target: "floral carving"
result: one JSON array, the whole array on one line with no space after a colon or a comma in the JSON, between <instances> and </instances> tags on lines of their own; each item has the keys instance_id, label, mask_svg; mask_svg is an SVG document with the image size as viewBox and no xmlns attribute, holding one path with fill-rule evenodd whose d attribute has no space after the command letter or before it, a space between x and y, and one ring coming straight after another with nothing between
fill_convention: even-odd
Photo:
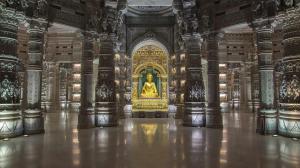
<instances>
[{"instance_id":1,"label":"floral carving","mask_svg":"<svg viewBox=\"0 0 300 168\"><path fill-rule=\"evenodd\" d=\"M10 103L14 103L18 101L19 101L20 93L20 89L19 85L18 80L12 81L8 79L8 76L5 76L3 80L1 81L0 86L0 100L1 102Z\"/></svg>"},{"instance_id":2,"label":"floral carving","mask_svg":"<svg viewBox=\"0 0 300 168\"><path fill-rule=\"evenodd\" d=\"M196 102L201 101L203 100L205 96L205 92L203 87L204 86L200 85L200 83L196 81L197 82L193 85L191 87L189 91L189 100Z\"/></svg>"},{"instance_id":3,"label":"floral carving","mask_svg":"<svg viewBox=\"0 0 300 168\"><path fill-rule=\"evenodd\" d=\"M2 71L6 71L11 72L16 70L16 65L12 63L1 62L0 65L0 70Z\"/></svg>"},{"instance_id":4,"label":"floral carving","mask_svg":"<svg viewBox=\"0 0 300 168\"><path fill-rule=\"evenodd\" d=\"M289 78L286 75L284 78L281 84L280 89L280 96L281 102L288 103L299 102L300 98L300 83L299 78L295 75L294 75Z\"/></svg>"}]
</instances>

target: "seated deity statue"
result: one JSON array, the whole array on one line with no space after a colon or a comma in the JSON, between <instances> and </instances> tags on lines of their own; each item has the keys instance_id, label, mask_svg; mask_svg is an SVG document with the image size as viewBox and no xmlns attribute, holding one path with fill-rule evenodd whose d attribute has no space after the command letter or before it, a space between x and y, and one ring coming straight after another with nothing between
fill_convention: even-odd
<instances>
[{"instance_id":1,"label":"seated deity statue","mask_svg":"<svg viewBox=\"0 0 300 168\"><path fill-rule=\"evenodd\" d=\"M144 84L143 89L142 87L141 97L144 98L157 98L159 97L155 83L153 81L153 75L150 73L148 73L146 77L146 81L147 80Z\"/></svg>"}]
</instances>

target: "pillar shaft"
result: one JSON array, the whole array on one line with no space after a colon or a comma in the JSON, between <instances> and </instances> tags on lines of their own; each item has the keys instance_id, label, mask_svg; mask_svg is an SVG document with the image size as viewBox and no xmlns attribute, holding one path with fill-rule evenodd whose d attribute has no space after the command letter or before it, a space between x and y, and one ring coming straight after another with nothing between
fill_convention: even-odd
<instances>
[{"instance_id":1,"label":"pillar shaft","mask_svg":"<svg viewBox=\"0 0 300 168\"><path fill-rule=\"evenodd\" d=\"M26 109L23 114L24 118L24 134L31 134L40 133L44 132L44 121L43 114L41 108L41 98L42 76L42 61L44 37L44 28L42 27L46 22L42 19L30 19L29 37L28 48L29 49L28 56L26 73L27 79L27 90Z\"/></svg>"},{"instance_id":2,"label":"pillar shaft","mask_svg":"<svg viewBox=\"0 0 300 168\"><path fill-rule=\"evenodd\" d=\"M288 18L285 19L283 23L283 30L284 36L283 41L284 47L283 70L283 76L280 87L280 98L279 121L279 127L278 125L279 134L290 137L300 138L300 12L299 8L295 10L288 13Z\"/></svg>"},{"instance_id":3,"label":"pillar shaft","mask_svg":"<svg viewBox=\"0 0 300 168\"><path fill-rule=\"evenodd\" d=\"M15 10L7 8L2 8L1 14L0 25L0 138L13 137L18 136L23 134L23 128L20 107L20 85L17 72L19 65L19 60L17 57L17 41L18 21Z\"/></svg>"},{"instance_id":4,"label":"pillar shaft","mask_svg":"<svg viewBox=\"0 0 300 168\"><path fill-rule=\"evenodd\" d=\"M208 37L207 41L208 59L207 57L208 65L208 71L207 69L208 77L208 91L207 100L208 104L206 112L206 127L213 128L221 128L223 127L222 114L221 116L220 106L219 85L219 72L218 51L218 34L216 33L211 33Z\"/></svg>"},{"instance_id":5,"label":"pillar shaft","mask_svg":"<svg viewBox=\"0 0 300 168\"><path fill-rule=\"evenodd\" d=\"M257 117L257 132L263 134L273 134L277 132L277 113L275 108L274 89L274 70L273 61L272 38L272 30L270 25L260 26L256 31L257 33L257 41L258 63L259 72L260 92L260 108Z\"/></svg>"},{"instance_id":6,"label":"pillar shaft","mask_svg":"<svg viewBox=\"0 0 300 168\"><path fill-rule=\"evenodd\" d=\"M258 113L259 107L260 106L259 99L259 86L260 88L259 81L258 64L257 56L255 54L253 57L253 65L251 69L251 90L253 110L254 113Z\"/></svg>"},{"instance_id":7,"label":"pillar shaft","mask_svg":"<svg viewBox=\"0 0 300 168\"><path fill-rule=\"evenodd\" d=\"M200 39L196 37L184 37L188 39L186 39L187 53L186 52L187 59L188 59L186 68L187 72L186 81L184 103L185 107L183 119L183 125L188 126L205 126L205 89L202 74L202 68L200 50Z\"/></svg>"},{"instance_id":8,"label":"pillar shaft","mask_svg":"<svg viewBox=\"0 0 300 168\"><path fill-rule=\"evenodd\" d=\"M114 66L113 57L114 59L113 44L113 38L115 38L105 34L101 34L101 42L99 58L98 77L98 79L96 89L96 101L95 112L96 118L95 123L96 121L96 126L102 127L109 126L115 126L117 125L116 102L115 87Z\"/></svg>"},{"instance_id":9,"label":"pillar shaft","mask_svg":"<svg viewBox=\"0 0 300 168\"><path fill-rule=\"evenodd\" d=\"M93 105L93 74L93 57L94 59L93 50L93 40L91 32L85 32L84 35L84 39L83 43L84 47L83 46L84 53L81 59L81 98L80 96L81 100L80 112L78 118L78 128L82 129L95 127L95 115Z\"/></svg>"}]
</instances>

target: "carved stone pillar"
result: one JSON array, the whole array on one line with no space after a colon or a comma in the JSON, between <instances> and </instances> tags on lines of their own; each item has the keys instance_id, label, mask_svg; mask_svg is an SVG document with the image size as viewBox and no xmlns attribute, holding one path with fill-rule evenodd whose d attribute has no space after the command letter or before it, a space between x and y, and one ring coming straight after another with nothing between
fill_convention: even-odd
<instances>
[{"instance_id":1,"label":"carved stone pillar","mask_svg":"<svg viewBox=\"0 0 300 168\"><path fill-rule=\"evenodd\" d=\"M233 109L237 110L238 109L240 108L241 102L241 89L240 72L239 73L240 69L240 68L235 68L233 76L233 100L232 98L233 104Z\"/></svg>"},{"instance_id":2,"label":"carved stone pillar","mask_svg":"<svg viewBox=\"0 0 300 168\"><path fill-rule=\"evenodd\" d=\"M247 110L247 112L253 112L253 108L252 93L252 86L253 88L252 84L251 79L252 81L251 76L251 64L246 63L245 65L245 69L244 73L245 73L244 79L245 89L245 106Z\"/></svg>"},{"instance_id":3,"label":"carved stone pillar","mask_svg":"<svg viewBox=\"0 0 300 168\"><path fill-rule=\"evenodd\" d=\"M259 107L260 107L259 98L260 93L259 92L260 88L259 81L258 64L257 52L256 54L256 51L252 58L253 65L251 69L251 92L253 104L253 111L254 113L258 113ZM255 49L258 47L254 47Z\"/></svg>"},{"instance_id":4,"label":"carved stone pillar","mask_svg":"<svg viewBox=\"0 0 300 168\"><path fill-rule=\"evenodd\" d=\"M218 51L218 42L219 38L217 33L212 33L208 35L207 42L208 57L207 59L208 63L208 67L207 71L208 75L208 93L207 98L208 106L206 110L206 127L211 128L221 128L223 127L222 114L221 116L220 106L219 85L219 72Z\"/></svg>"},{"instance_id":5,"label":"carved stone pillar","mask_svg":"<svg viewBox=\"0 0 300 168\"><path fill-rule=\"evenodd\" d=\"M98 79L96 89L96 103L95 112L96 118L95 123L96 121L96 126L100 127L111 126L117 126L116 101L115 88L114 65L113 58L114 60L113 44L114 36L110 36L106 34L101 34L100 41L101 44L100 49L99 60L98 75Z\"/></svg>"},{"instance_id":6,"label":"carved stone pillar","mask_svg":"<svg viewBox=\"0 0 300 168\"><path fill-rule=\"evenodd\" d=\"M41 108L41 104L42 70L43 47L44 41L44 29L46 22L44 19L30 19L29 22L30 26L29 29L28 56L26 73L27 79L27 90L26 109L23 114L24 118L23 117L24 123L24 134L29 134L44 133L44 121L43 114Z\"/></svg>"},{"instance_id":7,"label":"carved stone pillar","mask_svg":"<svg viewBox=\"0 0 300 168\"><path fill-rule=\"evenodd\" d=\"M131 97L131 90L132 86L131 77L131 59L126 56L125 57L126 66L125 77L125 87L124 85L125 89L124 98L125 102L124 111L125 118L130 118L132 116L132 112Z\"/></svg>"},{"instance_id":8,"label":"carved stone pillar","mask_svg":"<svg viewBox=\"0 0 300 168\"><path fill-rule=\"evenodd\" d=\"M196 38L194 34L195 37L185 36L187 60L187 64L186 68L187 72L186 80L185 91L184 103L185 107L183 119L183 126L197 126L201 127L205 126L205 89L203 81L202 72L202 68L200 52L200 36Z\"/></svg>"},{"instance_id":9,"label":"carved stone pillar","mask_svg":"<svg viewBox=\"0 0 300 168\"><path fill-rule=\"evenodd\" d=\"M283 70L283 76L280 87L280 99L279 120L279 124L278 128L279 130L279 134L284 136L300 138L300 10L299 8L292 11L288 11L288 18L284 19L283 26L283 31L284 35L283 40L284 47Z\"/></svg>"},{"instance_id":10,"label":"carved stone pillar","mask_svg":"<svg viewBox=\"0 0 300 168\"><path fill-rule=\"evenodd\" d=\"M258 25L256 30L257 46L258 57L258 61L260 88L260 108L257 117L257 132L263 134L273 134L277 132L277 113L275 108L274 89L274 70L273 61L272 38L272 30L271 25L267 24Z\"/></svg>"},{"instance_id":11,"label":"carved stone pillar","mask_svg":"<svg viewBox=\"0 0 300 168\"><path fill-rule=\"evenodd\" d=\"M81 59L81 90L81 103L80 110L78 118L78 127L79 129L83 129L95 127L95 114L93 106L93 75L93 57L94 59L93 41L92 32L85 31L84 34L83 49L84 53Z\"/></svg>"},{"instance_id":12,"label":"carved stone pillar","mask_svg":"<svg viewBox=\"0 0 300 168\"><path fill-rule=\"evenodd\" d=\"M0 139L2 138L13 137L18 136L23 134L23 128L20 107L20 85L18 77L19 60L17 57L17 42L18 18L18 14L15 10L8 8L2 8L0 15L0 48L1 46L0 55L0 117ZM0 5L2 5L1 1Z\"/></svg>"}]
</instances>

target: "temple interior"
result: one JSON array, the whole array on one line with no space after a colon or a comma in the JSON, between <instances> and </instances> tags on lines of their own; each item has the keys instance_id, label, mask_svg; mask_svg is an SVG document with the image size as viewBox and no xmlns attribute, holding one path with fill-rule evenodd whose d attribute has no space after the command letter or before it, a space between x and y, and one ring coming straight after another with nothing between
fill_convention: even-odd
<instances>
[{"instance_id":1,"label":"temple interior","mask_svg":"<svg viewBox=\"0 0 300 168\"><path fill-rule=\"evenodd\" d=\"M74 167L91 168L96 167L119 168L191 168L195 167L218 168L300 168L300 0L127 0L0 0L0 168L51 168L55 167L70 168Z\"/></svg>"}]
</instances>

